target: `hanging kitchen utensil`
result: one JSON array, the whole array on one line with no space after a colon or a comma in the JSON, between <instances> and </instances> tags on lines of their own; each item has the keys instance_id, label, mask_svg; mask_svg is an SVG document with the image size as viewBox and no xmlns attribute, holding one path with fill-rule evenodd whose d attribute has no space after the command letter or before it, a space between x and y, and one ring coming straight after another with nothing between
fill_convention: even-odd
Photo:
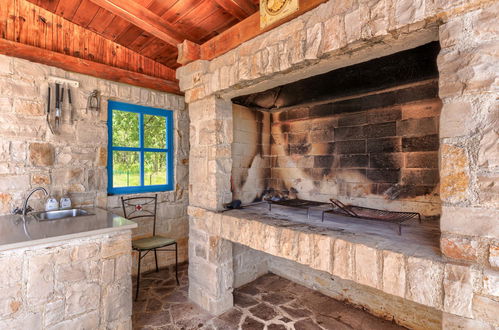
<instances>
[{"instance_id":1,"label":"hanging kitchen utensil","mask_svg":"<svg viewBox=\"0 0 499 330\"><path fill-rule=\"evenodd\" d=\"M56 83L55 98L56 98L55 111L55 126L56 130L59 128L60 122L61 109L60 108L60 84Z\"/></svg>"},{"instance_id":2,"label":"hanging kitchen utensil","mask_svg":"<svg viewBox=\"0 0 499 330\"><path fill-rule=\"evenodd\" d=\"M98 90L93 90L95 91L92 91L87 100L87 106L86 110L99 111L100 111L100 94Z\"/></svg>"},{"instance_id":3,"label":"hanging kitchen utensil","mask_svg":"<svg viewBox=\"0 0 499 330\"><path fill-rule=\"evenodd\" d=\"M67 88L68 95L69 109L69 124L72 125L73 123L73 111L74 111L72 102L71 89L69 85Z\"/></svg>"},{"instance_id":4,"label":"hanging kitchen utensil","mask_svg":"<svg viewBox=\"0 0 499 330\"><path fill-rule=\"evenodd\" d=\"M51 91L50 84L48 88L47 103L47 111L46 118L47 124L52 134L54 134L54 131L50 122L50 117L51 99Z\"/></svg>"}]
</instances>

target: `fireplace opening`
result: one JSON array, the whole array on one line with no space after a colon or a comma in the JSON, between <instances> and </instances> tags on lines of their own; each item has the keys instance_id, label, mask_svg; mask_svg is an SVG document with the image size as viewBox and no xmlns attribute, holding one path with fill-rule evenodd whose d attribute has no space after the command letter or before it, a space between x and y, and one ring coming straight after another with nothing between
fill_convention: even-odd
<instances>
[{"instance_id":1,"label":"fireplace opening","mask_svg":"<svg viewBox=\"0 0 499 330\"><path fill-rule=\"evenodd\" d=\"M344 203L362 207L421 214L424 220L438 219L440 211L438 159L439 139L439 121L441 102L438 96L438 74L436 59L440 49L437 41L422 46L340 69L254 94L233 98L234 138L232 152L232 187L233 199L239 199L244 204L260 201L265 197L294 198L327 203L331 198Z\"/></svg>"}]
</instances>

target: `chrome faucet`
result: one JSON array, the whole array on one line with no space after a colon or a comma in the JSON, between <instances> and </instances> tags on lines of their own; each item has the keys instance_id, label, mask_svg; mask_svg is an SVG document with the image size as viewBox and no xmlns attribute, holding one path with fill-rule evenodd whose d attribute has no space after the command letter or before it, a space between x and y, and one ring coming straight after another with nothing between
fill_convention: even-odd
<instances>
[{"instance_id":1,"label":"chrome faucet","mask_svg":"<svg viewBox=\"0 0 499 330\"><path fill-rule=\"evenodd\" d=\"M14 209L13 214L21 214L24 216L28 213L33 210L28 204L29 198L37 191L42 190L45 194L45 196L48 196L48 193L46 189L42 187L39 187L35 188L31 191L29 193L25 199L23 205L22 209L16 208Z\"/></svg>"}]
</instances>

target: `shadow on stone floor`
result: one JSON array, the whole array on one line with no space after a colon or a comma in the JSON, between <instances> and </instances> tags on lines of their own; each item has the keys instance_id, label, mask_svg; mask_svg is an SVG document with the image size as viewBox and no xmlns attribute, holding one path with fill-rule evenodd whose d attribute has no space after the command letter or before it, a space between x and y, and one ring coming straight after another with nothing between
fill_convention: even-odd
<instances>
[{"instance_id":1,"label":"shadow on stone floor","mask_svg":"<svg viewBox=\"0 0 499 330\"><path fill-rule=\"evenodd\" d=\"M390 322L375 317L364 311L355 308L273 274L267 274L248 284L235 290L234 295L234 301L235 305L232 309L217 317L212 316L193 303L188 301L188 284L187 263L179 266L180 287L176 285L174 269L166 269L142 275L139 299L133 305L133 329L189 330L194 329L213 330L230 330L234 329L253 330L267 329L272 330L283 330L290 329L303 330L328 329L341 330L345 329L380 330L405 329Z\"/></svg>"}]
</instances>

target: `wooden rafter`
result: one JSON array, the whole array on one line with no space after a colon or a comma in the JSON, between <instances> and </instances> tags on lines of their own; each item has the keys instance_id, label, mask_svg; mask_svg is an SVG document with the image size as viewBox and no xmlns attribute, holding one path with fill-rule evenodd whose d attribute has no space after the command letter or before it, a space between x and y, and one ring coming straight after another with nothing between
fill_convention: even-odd
<instances>
[{"instance_id":1,"label":"wooden rafter","mask_svg":"<svg viewBox=\"0 0 499 330\"><path fill-rule=\"evenodd\" d=\"M93 2L103 8L124 19L140 28L146 32L158 38L171 45L176 46L184 41L188 37L181 33L171 24L156 14L132 0L90 0Z\"/></svg>"},{"instance_id":2,"label":"wooden rafter","mask_svg":"<svg viewBox=\"0 0 499 330\"><path fill-rule=\"evenodd\" d=\"M176 82L150 76L83 59L36 47L24 44L3 39L0 38L0 54L21 58L31 61L60 68L66 70L124 83L182 95Z\"/></svg>"},{"instance_id":3,"label":"wooden rafter","mask_svg":"<svg viewBox=\"0 0 499 330\"><path fill-rule=\"evenodd\" d=\"M256 8L252 3L247 0L215 0L216 3L229 13L238 19L242 20L246 18L255 12Z\"/></svg>"}]
</instances>

